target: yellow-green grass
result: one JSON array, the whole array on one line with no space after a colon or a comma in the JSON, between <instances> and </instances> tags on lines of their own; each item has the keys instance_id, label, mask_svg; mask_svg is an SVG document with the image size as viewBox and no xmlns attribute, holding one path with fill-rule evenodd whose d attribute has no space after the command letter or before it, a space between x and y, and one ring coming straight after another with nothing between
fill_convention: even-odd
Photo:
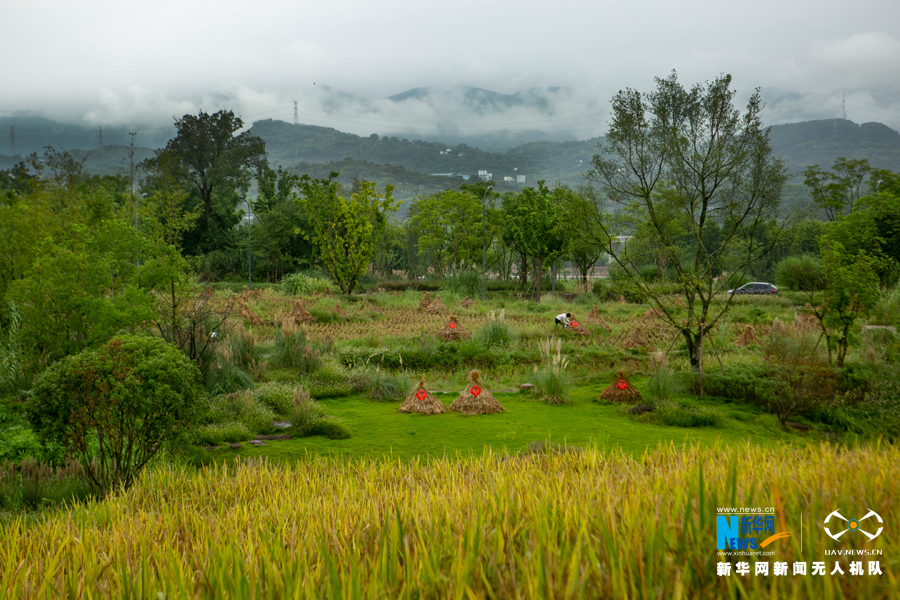
<instances>
[{"instance_id":1,"label":"yellow-green grass","mask_svg":"<svg viewBox=\"0 0 900 600\"><path fill-rule=\"evenodd\" d=\"M321 459L276 466L258 462L198 471L160 468L146 472L132 490L90 504L0 521L0 597L17 598L668 598L897 598L900 588L897 576L900 540L896 535L900 473L900 451L893 447L842 449L824 445L796 448L747 445L708 448L663 446L637 457L588 449L576 452L513 456L491 452L459 459L334 461ZM847 575L759 576L749 575L717 576L716 509L721 506L777 507L777 531L790 531L790 538L773 543L768 561L825 561L830 573L835 559L826 550L879 549L882 575L849 576L847 558L838 559ZM885 532L870 543L857 534L834 541L823 532L821 520L838 507L854 516L873 509L885 518Z\"/></svg>"}]
</instances>

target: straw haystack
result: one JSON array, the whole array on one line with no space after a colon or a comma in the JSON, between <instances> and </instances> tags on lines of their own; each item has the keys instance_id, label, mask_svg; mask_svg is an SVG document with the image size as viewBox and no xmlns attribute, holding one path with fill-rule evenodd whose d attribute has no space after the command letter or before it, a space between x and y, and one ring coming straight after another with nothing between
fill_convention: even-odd
<instances>
[{"instance_id":1,"label":"straw haystack","mask_svg":"<svg viewBox=\"0 0 900 600\"><path fill-rule=\"evenodd\" d=\"M359 312L365 312L369 311L379 313L382 311L366 299L364 299L360 304Z\"/></svg>"},{"instance_id":2,"label":"straw haystack","mask_svg":"<svg viewBox=\"0 0 900 600\"><path fill-rule=\"evenodd\" d=\"M287 317L296 324L306 324L316 321L315 317L310 314L303 306L300 300L296 300L292 310Z\"/></svg>"},{"instance_id":3,"label":"straw haystack","mask_svg":"<svg viewBox=\"0 0 900 600\"><path fill-rule=\"evenodd\" d=\"M819 330L819 323L814 310L809 303L807 303L802 313L797 315L795 319L796 319L797 328L804 333L811 333Z\"/></svg>"},{"instance_id":4,"label":"straw haystack","mask_svg":"<svg viewBox=\"0 0 900 600\"><path fill-rule=\"evenodd\" d=\"M446 407L432 394L426 390L424 377L422 377L416 387L406 398L397 410L397 412L406 413L417 413L425 415L434 415L446 412Z\"/></svg>"},{"instance_id":5,"label":"straw haystack","mask_svg":"<svg viewBox=\"0 0 900 600\"><path fill-rule=\"evenodd\" d=\"M426 311L430 313L440 312L448 310L447 308L441 300L439 293L433 302L427 307Z\"/></svg>"},{"instance_id":6,"label":"straw haystack","mask_svg":"<svg viewBox=\"0 0 900 600\"><path fill-rule=\"evenodd\" d=\"M740 347L745 347L752 344L758 345L760 343L757 337L756 337L753 325L747 324L739 335L735 341L735 344Z\"/></svg>"},{"instance_id":7,"label":"straw haystack","mask_svg":"<svg viewBox=\"0 0 900 600\"><path fill-rule=\"evenodd\" d=\"M238 314L240 318L248 323L252 326L260 326L264 324L263 320L249 307L246 297L242 296L237 297Z\"/></svg>"},{"instance_id":8,"label":"straw haystack","mask_svg":"<svg viewBox=\"0 0 900 600\"><path fill-rule=\"evenodd\" d=\"M480 373L476 370L472 370L469 375L469 382L466 388L454 401L449 408L450 410L470 415L489 414L503 412L505 410L489 391L485 389L480 380Z\"/></svg>"},{"instance_id":9,"label":"straw haystack","mask_svg":"<svg viewBox=\"0 0 900 600\"><path fill-rule=\"evenodd\" d=\"M649 334L639 323L638 325L624 336L619 345L622 349L647 347L651 345Z\"/></svg>"},{"instance_id":10,"label":"straw haystack","mask_svg":"<svg viewBox=\"0 0 900 600\"><path fill-rule=\"evenodd\" d=\"M257 300L261 298L262 294L262 290L258 288L251 290L246 286L244 286L242 291L239 296L245 302L250 299Z\"/></svg>"},{"instance_id":11,"label":"straw haystack","mask_svg":"<svg viewBox=\"0 0 900 600\"><path fill-rule=\"evenodd\" d=\"M570 327L568 328L573 334L581 336L590 336L590 333L584 325L573 318L570 322Z\"/></svg>"},{"instance_id":12,"label":"straw haystack","mask_svg":"<svg viewBox=\"0 0 900 600\"><path fill-rule=\"evenodd\" d=\"M599 395L598 399L613 402L638 403L643 402L643 398L628 380L623 371L618 371L616 375L616 379L605 389Z\"/></svg>"},{"instance_id":13,"label":"straw haystack","mask_svg":"<svg viewBox=\"0 0 900 600\"><path fill-rule=\"evenodd\" d=\"M599 313L598 307L594 304L592 308L588 314L585 320L592 323L596 324L602 327L608 331L611 331L611 327L603 320Z\"/></svg>"},{"instance_id":14,"label":"straw haystack","mask_svg":"<svg viewBox=\"0 0 900 600\"><path fill-rule=\"evenodd\" d=\"M458 341L464 339L471 339L472 334L464 329L455 316L450 316L448 322L437 332L437 336L446 341Z\"/></svg>"},{"instance_id":15,"label":"straw haystack","mask_svg":"<svg viewBox=\"0 0 900 600\"><path fill-rule=\"evenodd\" d=\"M424 296L417 307L417 310L427 310L430 305L432 301L430 296L430 292L426 292Z\"/></svg>"},{"instance_id":16,"label":"straw haystack","mask_svg":"<svg viewBox=\"0 0 900 600\"><path fill-rule=\"evenodd\" d=\"M461 307L467 307L471 306L475 304L475 301L471 299L471 298L467 296L461 301L457 304Z\"/></svg>"},{"instance_id":17,"label":"straw haystack","mask_svg":"<svg viewBox=\"0 0 900 600\"><path fill-rule=\"evenodd\" d=\"M662 318L663 314L659 309L655 308L651 308L641 314L641 319L648 320L659 318Z\"/></svg>"},{"instance_id":18,"label":"straw haystack","mask_svg":"<svg viewBox=\"0 0 900 600\"><path fill-rule=\"evenodd\" d=\"M341 307L340 301L338 301L334 309L333 310L334 313L342 317L346 317L349 316L347 312Z\"/></svg>"}]
</instances>

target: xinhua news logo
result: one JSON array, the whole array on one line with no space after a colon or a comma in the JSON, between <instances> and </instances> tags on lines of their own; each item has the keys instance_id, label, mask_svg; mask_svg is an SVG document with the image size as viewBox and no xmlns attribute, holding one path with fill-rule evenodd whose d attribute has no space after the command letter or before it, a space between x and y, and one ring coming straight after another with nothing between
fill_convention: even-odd
<instances>
[{"instance_id":1,"label":"xinhua news logo","mask_svg":"<svg viewBox=\"0 0 900 600\"><path fill-rule=\"evenodd\" d=\"M719 509L719 512L744 512L744 514L734 515L728 515L718 514L716 523L717 535L717 550L727 551L732 550L759 551L775 541L788 537L790 533L786 531L775 533L775 518L773 514L757 511L750 512L739 509Z\"/></svg>"}]
</instances>

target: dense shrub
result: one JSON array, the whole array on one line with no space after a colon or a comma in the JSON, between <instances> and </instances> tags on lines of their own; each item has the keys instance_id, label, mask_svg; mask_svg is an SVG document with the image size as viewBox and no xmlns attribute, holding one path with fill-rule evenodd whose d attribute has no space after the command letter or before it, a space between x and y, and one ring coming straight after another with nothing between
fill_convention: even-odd
<instances>
[{"instance_id":1,"label":"dense shrub","mask_svg":"<svg viewBox=\"0 0 900 600\"><path fill-rule=\"evenodd\" d=\"M195 414L202 395L199 370L182 352L158 338L122 334L97 350L85 351L61 361L40 375L35 384L28 408L29 419L41 440L57 442L79 457L92 484L103 491L119 485L129 486L140 471L167 440L173 439Z\"/></svg>"},{"instance_id":2,"label":"dense shrub","mask_svg":"<svg viewBox=\"0 0 900 600\"><path fill-rule=\"evenodd\" d=\"M775 281L777 285L794 290L810 292L826 289L826 282L822 262L818 257L808 255L788 257L779 262L775 269Z\"/></svg>"},{"instance_id":3,"label":"dense shrub","mask_svg":"<svg viewBox=\"0 0 900 600\"><path fill-rule=\"evenodd\" d=\"M285 322L275 329L274 345L272 350L271 359L274 364L281 367L293 367L298 369L300 373L314 373L322 363L319 351L307 341L305 329L289 322Z\"/></svg>"},{"instance_id":4,"label":"dense shrub","mask_svg":"<svg viewBox=\"0 0 900 600\"><path fill-rule=\"evenodd\" d=\"M723 421L721 413L712 407L700 407L670 402L659 402L656 407L656 413L659 419L663 424L680 427L720 427Z\"/></svg>"},{"instance_id":5,"label":"dense shrub","mask_svg":"<svg viewBox=\"0 0 900 600\"><path fill-rule=\"evenodd\" d=\"M300 388L296 384L288 382L268 382L257 387L254 392L254 396L257 402L267 407L277 415L286 417L290 414L293 404L294 394Z\"/></svg>"},{"instance_id":6,"label":"dense shrub","mask_svg":"<svg viewBox=\"0 0 900 600\"><path fill-rule=\"evenodd\" d=\"M307 295L315 293L336 293L339 291L336 285L325 275L315 272L299 272L286 275L281 281L284 291L292 295Z\"/></svg>"},{"instance_id":7,"label":"dense shrub","mask_svg":"<svg viewBox=\"0 0 900 600\"><path fill-rule=\"evenodd\" d=\"M568 359L561 354L562 339L547 338L539 343L539 350L541 358L541 367L534 367L533 381L535 386L533 391L542 400L550 404L571 404L570 390L572 381L566 372L568 365Z\"/></svg>"},{"instance_id":8,"label":"dense shrub","mask_svg":"<svg viewBox=\"0 0 900 600\"><path fill-rule=\"evenodd\" d=\"M410 383L408 377L391 375L380 369L376 368L374 369L369 369L358 374L357 385L363 388L369 398L377 402L399 402L406 396Z\"/></svg>"},{"instance_id":9,"label":"dense shrub","mask_svg":"<svg viewBox=\"0 0 900 600\"><path fill-rule=\"evenodd\" d=\"M465 269L456 271L450 274L443 280L442 289L444 291L462 296L468 296L472 298L480 297L481 293L482 285L481 273L470 269Z\"/></svg>"},{"instance_id":10,"label":"dense shrub","mask_svg":"<svg viewBox=\"0 0 900 600\"><path fill-rule=\"evenodd\" d=\"M509 349L513 341L513 335L510 330L501 311L500 315L495 315L493 310L489 315L486 321L476 332L474 336L483 346L494 349Z\"/></svg>"},{"instance_id":11,"label":"dense shrub","mask_svg":"<svg viewBox=\"0 0 900 600\"><path fill-rule=\"evenodd\" d=\"M762 365L740 364L726 367L724 375L720 370L707 370L704 376L704 390L706 395L739 400L760 406L764 406L771 395L774 383L768 379L768 373L766 367ZM699 375L695 373L684 373L679 375L681 380L685 385L689 393L699 396L700 390L700 382Z\"/></svg>"},{"instance_id":12,"label":"dense shrub","mask_svg":"<svg viewBox=\"0 0 900 600\"><path fill-rule=\"evenodd\" d=\"M233 393L241 390L254 389L255 381L252 375L241 366L230 346L225 346L218 349L216 361L206 376L206 388L209 394L214 396Z\"/></svg>"},{"instance_id":13,"label":"dense shrub","mask_svg":"<svg viewBox=\"0 0 900 600\"><path fill-rule=\"evenodd\" d=\"M318 435L322 435L329 439L345 439L351 437L351 431L348 425L341 419L327 413L323 405L311 398L308 392L295 395L293 406L291 422L291 429L293 434L299 437L306 437Z\"/></svg>"}]
</instances>

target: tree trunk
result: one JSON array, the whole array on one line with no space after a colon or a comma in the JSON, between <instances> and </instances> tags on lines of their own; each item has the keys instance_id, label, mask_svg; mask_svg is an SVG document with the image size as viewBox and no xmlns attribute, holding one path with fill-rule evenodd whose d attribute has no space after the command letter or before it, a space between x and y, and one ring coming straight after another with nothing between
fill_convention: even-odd
<instances>
[{"instance_id":1,"label":"tree trunk","mask_svg":"<svg viewBox=\"0 0 900 600\"><path fill-rule=\"evenodd\" d=\"M542 267L542 258L535 258L535 301L540 304L541 296Z\"/></svg>"},{"instance_id":2,"label":"tree trunk","mask_svg":"<svg viewBox=\"0 0 900 600\"><path fill-rule=\"evenodd\" d=\"M699 372L701 367L700 354L700 343L696 336L689 329L682 329L682 334L685 339L688 351L692 371Z\"/></svg>"}]
</instances>

